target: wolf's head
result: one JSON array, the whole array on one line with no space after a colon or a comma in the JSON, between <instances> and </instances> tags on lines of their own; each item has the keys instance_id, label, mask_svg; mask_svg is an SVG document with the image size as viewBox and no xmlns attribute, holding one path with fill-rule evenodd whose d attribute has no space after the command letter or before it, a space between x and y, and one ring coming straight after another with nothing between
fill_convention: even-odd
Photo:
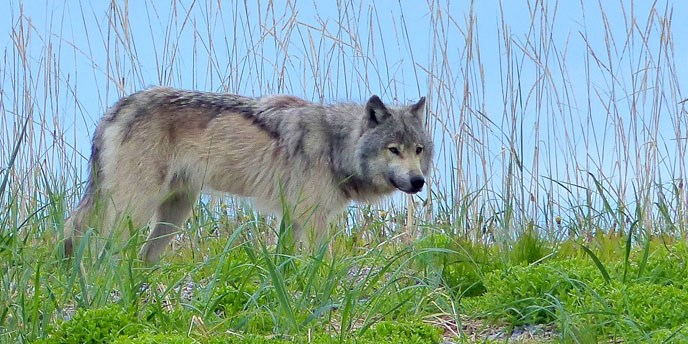
<instances>
[{"instance_id":1,"label":"wolf's head","mask_svg":"<svg viewBox=\"0 0 688 344\"><path fill-rule=\"evenodd\" d=\"M433 156L433 144L429 134L423 124L425 101L424 96L415 104L398 108L387 108L377 95L373 95L365 105L362 134L359 140L356 153L357 157L358 171L364 179L368 180L381 190L390 191L397 189L411 194L421 191L426 182L426 177L429 171Z\"/></svg>"}]
</instances>

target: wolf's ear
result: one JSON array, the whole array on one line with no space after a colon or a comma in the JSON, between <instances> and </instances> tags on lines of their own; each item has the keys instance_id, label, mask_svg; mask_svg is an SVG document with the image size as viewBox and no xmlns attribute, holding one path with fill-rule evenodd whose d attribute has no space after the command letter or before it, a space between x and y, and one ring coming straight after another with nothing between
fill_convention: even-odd
<instances>
[{"instance_id":1,"label":"wolf's ear","mask_svg":"<svg viewBox=\"0 0 688 344\"><path fill-rule=\"evenodd\" d=\"M411 113L420 118L424 115L424 112L426 99L423 95L416 104L411 105L409 108Z\"/></svg>"},{"instance_id":2,"label":"wolf's ear","mask_svg":"<svg viewBox=\"0 0 688 344\"><path fill-rule=\"evenodd\" d=\"M367 119L368 126L372 128L378 125L383 122L392 115L377 95L372 95L368 101L365 107L365 111Z\"/></svg>"}]
</instances>

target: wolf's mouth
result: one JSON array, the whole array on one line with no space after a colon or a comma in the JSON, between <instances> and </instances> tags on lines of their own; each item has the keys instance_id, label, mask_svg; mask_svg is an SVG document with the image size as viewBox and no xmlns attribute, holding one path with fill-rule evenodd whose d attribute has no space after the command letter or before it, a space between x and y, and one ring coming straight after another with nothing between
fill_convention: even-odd
<instances>
[{"instance_id":1,"label":"wolf's mouth","mask_svg":"<svg viewBox=\"0 0 688 344\"><path fill-rule=\"evenodd\" d=\"M405 190L401 190L408 194L415 194L421 191L422 189L423 188L419 188L417 189L413 189L409 191Z\"/></svg>"},{"instance_id":2,"label":"wolf's mouth","mask_svg":"<svg viewBox=\"0 0 688 344\"><path fill-rule=\"evenodd\" d=\"M388 178L388 180L392 186L393 185L396 188L402 191L406 192L406 191L399 187L399 185L395 182L393 178Z\"/></svg>"}]
</instances>

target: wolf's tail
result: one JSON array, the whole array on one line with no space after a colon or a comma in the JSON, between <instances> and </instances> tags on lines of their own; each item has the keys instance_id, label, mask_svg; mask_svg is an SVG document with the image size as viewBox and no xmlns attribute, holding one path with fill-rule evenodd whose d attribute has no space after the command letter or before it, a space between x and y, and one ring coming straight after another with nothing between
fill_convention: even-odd
<instances>
[{"instance_id":1,"label":"wolf's tail","mask_svg":"<svg viewBox=\"0 0 688 344\"><path fill-rule=\"evenodd\" d=\"M96 214L97 210L96 203L101 189L101 185L100 181L102 177L100 162L100 134L97 130L94 136L93 144L88 163L89 167L87 183L82 197L77 206L70 214L65 223L64 232L65 236L64 247L65 256L72 256L74 252L74 246L76 243L75 236L81 236L84 230L93 224L91 220Z\"/></svg>"}]
</instances>

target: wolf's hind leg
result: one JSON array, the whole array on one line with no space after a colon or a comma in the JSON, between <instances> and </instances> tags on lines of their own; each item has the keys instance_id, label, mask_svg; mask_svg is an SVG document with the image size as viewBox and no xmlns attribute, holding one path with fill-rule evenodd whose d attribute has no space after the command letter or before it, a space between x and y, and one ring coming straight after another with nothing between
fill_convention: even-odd
<instances>
[{"instance_id":1,"label":"wolf's hind leg","mask_svg":"<svg viewBox=\"0 0 688 344\"><path fill-rule=\"evenodd\" d=\"M88 229L93 229L100 230L104 218L111 218L108 210L93 193L87 191L78 205L69 215L64 224L64 252L66 257L70 257L75 254L75 250L80 244L80 240Z\"/></svg>"},{"instance_id":2,"label":"wolf's hind leg","mask_svg":"<svg viewBox=\"0 0 688 344\"><path fill-rule=\"evenodd\" d=\"M145 243L140 252L140 258L150 265L156 263L172 239L175 232L177 232L188 218L191 212L192 208L199 196L199 192L193 191L187 192L177 192L169 196L157 209L156 221Z\"/></svg>"}]
</instances>

